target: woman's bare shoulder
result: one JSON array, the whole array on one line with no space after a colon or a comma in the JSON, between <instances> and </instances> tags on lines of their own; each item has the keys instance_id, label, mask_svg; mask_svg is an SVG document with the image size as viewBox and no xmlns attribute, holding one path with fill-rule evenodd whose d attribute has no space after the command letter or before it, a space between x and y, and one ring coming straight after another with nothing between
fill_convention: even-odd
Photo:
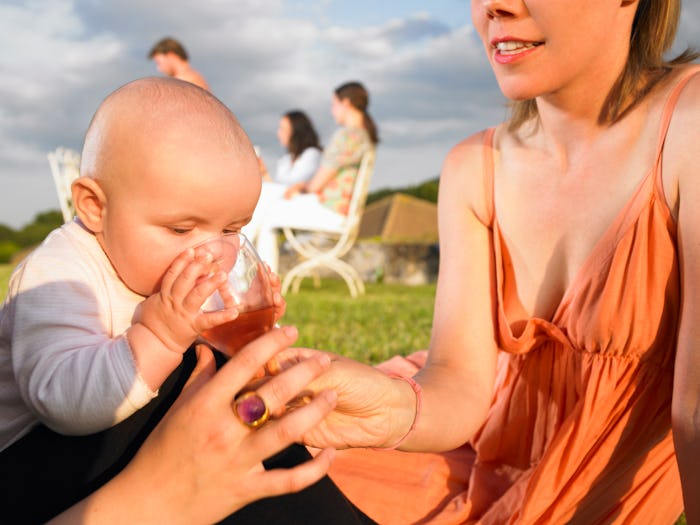
<instances>
[{"instance_id":1,"label":"woman's bare shoulder","mask_svg":"<svg viewBox=\"0 0 700 525\"><path fill-rule=\"evenodd\" d=\"M440 180L440 200L444 202L446 206L471 209L482 222L488 222L489 207L488 202L491 197L487 192L489 188L488 181L492 174L486 172L492 168L485 163L486 158L493 158L493 143L487 141L487 135L491 130L485 129L470 136L456 144L447 155L443 165Z\"/></svg>"},{"instance_id":2,"label":"woman's bare shoulder","mask_svg":"<svg viewBox=\"0 0 700 525\"><path fill-rule=\"evenodd\" d=\"M669 86L665 88L669 95L681 79L693 71L695 72L688 80L679 94L673 113L668 131L665 150L665 154L673 155L674 159L676 155L681 159L686 158L684 154L689 154L687 158L695 157L694 153L700 138L700 65L694 64L681 67L675 72L669 82Z\"/></svg>"}]
</instances>

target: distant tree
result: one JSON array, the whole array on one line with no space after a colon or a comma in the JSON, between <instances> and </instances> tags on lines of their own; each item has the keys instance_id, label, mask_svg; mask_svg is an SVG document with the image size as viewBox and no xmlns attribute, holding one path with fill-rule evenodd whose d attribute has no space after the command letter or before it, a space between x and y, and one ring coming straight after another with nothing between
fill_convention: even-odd
<instances>
[{"instance_id":1,"label":"distant tree","mask_svg":"<svg viewBox=\"0 0 700 525\"><path fill-rule=\"evenodd\" d=\"M38 213L34 218L32 223L25 225L19 230L15 230L5 224L0 224L0 263L6 263L12 261L14 257L22 251L29 249L42 242L49 233L63 224L63 220L62 213L58 210L50 210L44 212Z\"/></svg>"},{"instance_id":2,"label":"distant tree","mask_svg":"<svg viewBox=\"0 0 700 525\"><path fill-rule=\"evenodd\" d=\"M6 264L10 262L15 254L20 251L21 248L15 243L9 240L0 240L0 264Z\"/></svg>"},{"instance_id":3,"label":"distant tree","mask_svg":"<svg viewBox=\"0 0 700 525\"><path fill-rule=\"evenodd\" d=\"M373 202L378 201L399 191L395 189L381 189L376 191L375 191L368 194L366 202L367 205Z\"/></svg>"},{"instance_id":4,"label":"distant tree","mask_svg":"<svg viewBox=\"0 0 700 525\"><path fill-rule=\"evenodd\" d=\"M13 241L15 237L16 233L12 228L3 224L0 224L0 242L9 241Z\"/></svg>"},{"instance_id":5,"label":"distant tree","mask_svg":"<svg viewBox=\"0 0 700 525\"><path fill-rule=\"evenodd\" d=\"M43 224L48 225L52 227L52 229L60 226L63 222L63 218L62 213L58 210L48 210L50 211L43 212L36 215L34 219L34 223L39 224Z\"/></svg>"},{"instance_id":6,"label":"distant tree","mask_svg":"<svg viewBox=\"0 0 700 525\"><path fill-rule=\"evenodd\" d=\"M437 202L438 190L439 184L439 180L440 179L436 178L425 182L415 187L414 187L413 191L409 191L408 193L416 197L435 203Z\"/></svg>"},{"instance_id":7,"label":"distant tree","mask_svg":"<svg viewBox=\"0 0 700 525\"><path fill-rule=\"evenodd\" d=\"M439 178L437 177L414 186L407 186L402 188L380 189L370 193L367 198L367 205L396 193L403 193L435 203L437 202L438 189L439 183Z\"/></svg>"},{"instance_id":8,"label":"distant tree","mask_svg":"<svg viewBox=\"0 0 700 525\"><path fill-rule=\"evenodd\" d=\"M45 238L55 227L54 225L43 223L33 223L23 227L20 231L18 231L15 238L16 242L20 247L25 248L41 243Z\"/></svg>"}]
</instances>

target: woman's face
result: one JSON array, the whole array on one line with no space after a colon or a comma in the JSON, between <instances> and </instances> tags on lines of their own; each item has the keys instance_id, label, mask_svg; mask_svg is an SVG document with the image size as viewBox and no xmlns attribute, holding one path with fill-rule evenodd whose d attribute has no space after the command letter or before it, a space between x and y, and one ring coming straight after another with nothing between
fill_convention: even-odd
<instances>
[{"instance_id":1,"label":"woman's face","mask_svg":"<svg viewBox=\"0 0 700 525\"><path fill-rule=\"evenodd\" d=\"M338 98L336 94L333 94L331 108L331 112L333 117L335 121L338 125L343 125L345 122L345 116L347 113L347 107L349 104L349 100L346 99L342 100Z\"/></svg>"},{"instance_id":2,"label":"woman's face","mask_svg":"<svg viewBox=\"0 0 700 525\"><path fill-rule=\"evenodd\" d=\"M278 139L281 145L286 148L288 147L292 134L292 127L289 118L283 115L280 120L278 125L277 134Z\"/></svg>"},{"instance_id":3,"label":"woman's face","mask_svg":"<svg viewBox=\"0 0 700 525\"><path fill-rule=\"evenodd\" d=\"M638 2L623 0L471 0L472 21L479 34L500 87L506 97L516 100L530 99L571 87L578 91L578 96L588 96L584 89L598 78L616 77L627 58L631 25Z\"/></svg>"}]
</instances>

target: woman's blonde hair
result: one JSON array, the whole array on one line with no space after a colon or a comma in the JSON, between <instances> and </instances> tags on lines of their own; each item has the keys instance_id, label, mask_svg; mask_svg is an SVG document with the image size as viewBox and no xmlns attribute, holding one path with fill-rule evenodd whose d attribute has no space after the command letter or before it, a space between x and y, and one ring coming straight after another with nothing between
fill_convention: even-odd
<instances>
[{"instance_id":1,"label":"woman's blonde hair","mask_svg":"<svg viewBox=\"0 0 700 525\"><path fill-rule=\"evenodd\" d=\"M683 53L671 60L664 60L664 54L672 47L677 31L681 8L681 0L639 0L632 27L629 55L625 67L610 91L603 105L599 118L600 124L611 124L619 120L641 100L665 76L676 66L690 62L697 58L699 54L687 48ZM524 123L538 117L537 107L534 99L511 102L511 117L508 128L511 132L519 129Z\"/></svg>"}]
</instances>

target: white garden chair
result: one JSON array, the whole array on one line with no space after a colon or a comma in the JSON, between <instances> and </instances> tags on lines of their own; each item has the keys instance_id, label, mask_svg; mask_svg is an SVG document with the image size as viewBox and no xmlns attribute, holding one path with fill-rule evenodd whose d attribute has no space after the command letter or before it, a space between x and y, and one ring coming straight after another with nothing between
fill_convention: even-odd
<instances>
[{"instance_id":1,"label":"white garden chair","mask_svg":"<svg viewBox=\"0 0 700 525\"><path fill-rule=\"evenodd\" d=\"M72 201L71 184L75 179L79 177L80 163L80 155L77 151L59 146L56 150L49 152L47 156L49 161L64 221L69 222L73 219L75 212L74 206Z\"/></svg>"},{"instance_id":2,"label":"white garden chair","mask_svg":"<svg viewBox=\"0 0 700 525\"><path fill-rule=\"evenodd\" d=\"M375 149L371 148L364 154L360 164L346 220L337 231L316 232L286 227L282 228L285 237L293 249L301 257L301 261L286 273L282 283L282 293L285 294L291 285L293 293L298 292L301 281L306 277L313 276L316 288L320 286L320 270L329 269L341 276L347 285L352 297L365 293L364 283L356 269L341 259L353 246L357 238L370 182L374 169Z\"/></svg>"}]
</instances>

